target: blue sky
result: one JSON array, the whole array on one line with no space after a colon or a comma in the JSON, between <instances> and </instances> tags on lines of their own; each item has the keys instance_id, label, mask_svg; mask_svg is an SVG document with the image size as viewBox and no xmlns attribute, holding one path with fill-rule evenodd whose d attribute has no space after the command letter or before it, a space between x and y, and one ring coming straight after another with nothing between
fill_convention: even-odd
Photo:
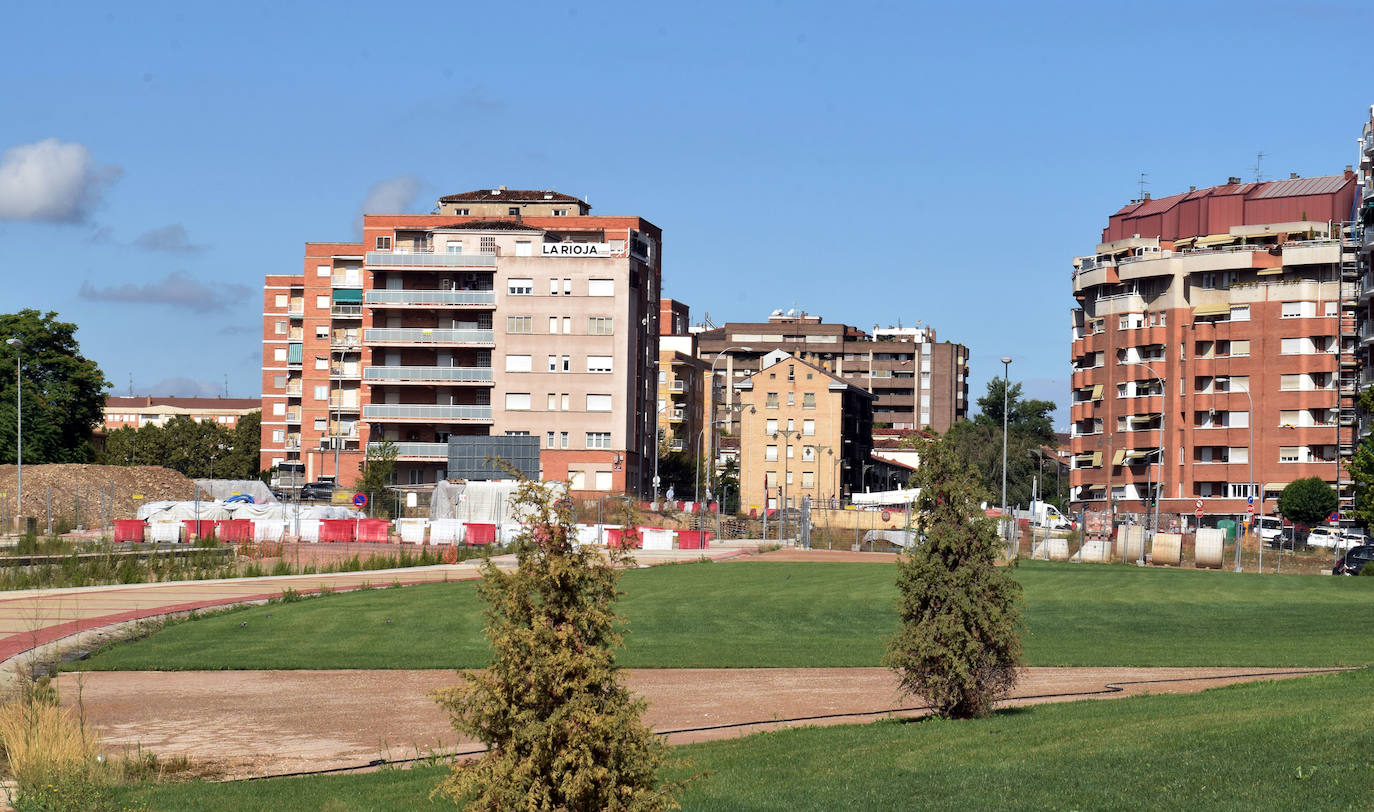
<instances>
[{"instance_id":1,"label":"blue sky","mask_svg":"<svg viewBox=\"0 0 1374 812\"><path fill-rule=\"evenodd\" d=\"M1348 163L1373 94L1363 78L1362 7L1353 3L877 3L515 4L195 3L66 4L19 2L7 9L4 67L0 73L0 268L5 312L33 306L79 324L82 348L102 366L117 392L181 394L259 393L262 275L301 271L303 242L354 238L362 209L427 212L438 195L484 187L551 188L589 198L595 213L643 215L665 229L665 292L716 322L763 319L772 309L795 307L862 327L921 321L971 348L975 399L1007 353L1030 395L1067 401L1070 257L1091 251L1109 214L1138 194L1141 171L1156 197L1253 174L1259 151L1265 178L1338 173Z\"/></svg>"}]
</instances>

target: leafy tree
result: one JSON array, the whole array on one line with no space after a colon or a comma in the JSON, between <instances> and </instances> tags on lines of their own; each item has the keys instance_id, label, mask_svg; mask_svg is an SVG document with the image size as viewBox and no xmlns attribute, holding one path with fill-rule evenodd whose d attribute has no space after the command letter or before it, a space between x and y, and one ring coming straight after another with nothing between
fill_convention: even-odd
<instances>
[{"instance_id":1,"label":"leafy tree","mask_svg":"<svg viewBox=\"0 0 1374 812\"><path fill-rule=\"evenodd\" d=\"M16 353L22 361L23 462L34 464L91 462L95 455L89 440L94 429L101 423L108 381L95 363L81 355L75 336L77 325L58 321L56 313L25 309L13 314L0 314L0 342L14 338L23 341L21 349L0 343L0 428L0 460L13 461L16 457L18 406L16 402Z\"/></svg>"},{"instance_id":2,"label":"leafy tree","mask_svg":"<svg viewBox=\"0 0 1374 812\"><path fill-rule=\"evenodd\" d=\"M201 422L184 415L175 416L162 426L150 424L137 428L123 427L111 431L106 435L105 447L99 457L101 463L115 465L159 465L173 469L193 478L248 479L258 475L260 412L254 411L242 418L232 431L214 422Z\"/></svg>"},{"instance_id":3,"label":"leafy tree","mask_svg":"<svg viewBox=\"0 0 1374 812\"><path fill-rule=\"evenodd\" d=\"M1042 443L1052 443L1056 441L1052 415L1057 406L1053 401L1034 399L1028 400L1022 399L1022 384L1014 381L1006 391L1008 430L1009 434L1023 434L1037 439ZM995 427L1000 431L1002 424L1005 381L1001 378L994 378L987 383L987 394L977 400L980 412L974 419L978 423Z\"/></svg>"},{"instance_id":4,"label":"leafy tree","mask_svg":"<svg viewBox=\"0 0 1374 812\"><path fill-rule=\"evenodd\" d=\"M1367 526L1374 526L1374 437L1365 437L1356 449L1347 467L1353 482L1355 492L1351 515L1354 519Z\"/></svg>"},{"instance_id":5,"label":"leafy tree","mask_svg":"<svg viewBox=\"0 0 1374 812\"><path fill-rule=\"evenodd\" d=\"M1280 514L1297 524L1309 526L1319 524L1325 520L1338 506L1338 497L1334 489L1319 477L1310 477L1296 480L1288 484L1281 493L1278 502L1278 510Z\"/></svg>"},{"instance_id":6,"label":"leafy tree","mask_svg":"<svg viewBox=\"0 0 1374 812\"><path fill-rule=\"evenodd\" d=\"M485 603L486 632L494 656L487 670L461 672L461 685L435 694L459 731L486 743L488 751L475 762L455 762L452 773L435 791L480 810L655 810L673 807L668 788L660 784L656 774L667 749L640 720L647 703L632 696L615 664L614 652L622 643L619 618L614 611L622 552L577 545L573 513L560 484L531 482L522 480L513 502L526 528L517 541L518 569L506 574L488 560L483 566L479 594Z\"/></svg>"},{"instance_id":7,"label":"leafy tree","mask_svg":"<svg viewBox=\"0 0 1374 812\"><path fill-rule=\"evenodd\" d=\"M369 495L373 517L392 518L392 504L385 496L394 479L395 463L398 452L397 446L390 441L385 441L379 446L368 446L363 464L363 475L356 486L358 491Z\"/></svg>"},{"instance_id":8,"label":"leafy tree","mask_svg":"<svg viewBox=\"0 0 1374 812\"><path fill-rule=\"evenodd\" d=\"M920 492L915 507L926 538L903 553L898 562L900 631L889 641L884 663L898 673L902 692L924 698L940 716L955 718L974 718L989 715L995 702L1013 687L1019 675L1019 584L996 565L1002 547L992 521L978 509L979 486L947 440L926 441L915 480Z\"/></svg>"},{"instance_id":9,"label":"leafy tree","mask_svg":"<svg viewBox=\"0 0 1374 812\"><path fill-rule=\"evenodd\" d=\"M695 493L694 484L697 480L698 472L696 457L690 453L669 451L660 455L658 466L658 474L660 478L660 492L666 499L666 494L670 487L674 488L676 500L685 500L694 498ZM699 472L702 478L703 494L704 488L705 470Z\"/></svg>"}]
</instances>

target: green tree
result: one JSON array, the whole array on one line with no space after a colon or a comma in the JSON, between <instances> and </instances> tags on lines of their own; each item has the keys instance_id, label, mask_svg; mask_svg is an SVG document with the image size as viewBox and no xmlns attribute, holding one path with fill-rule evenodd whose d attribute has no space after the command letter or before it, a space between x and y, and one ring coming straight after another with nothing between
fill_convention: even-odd
<instances>
[{"instance_id":1,"label":"green tree","mask_svg":"<svg viewBox=\"0 0 1374 812\"><path fill-rule=\"evenodd\" d=\"M479 593L485 604L486 631L493 657L487 670L461 672L461 685L435 694L459 731L482 741L489 748L476 762L455 761L452 772L436 791L480 810L655 810L673 807L669 788L661 785L656 773L667 751L641 719L647 703L632 696L615 664L615 650L622 645L621 620L614 611L622 553L576 545L575 519L561 484L522 481L513 502L526 527L517 541L517 570L505 574L489 560L483 566Z\"/></svg>"},{"instance_id":2,"label":"green tree","mask_svg":"<svg viewBox=\"0 0 1374 812\"><path fill-rule=\"evenodd\" d=\"M34 464L91 462L95 455L89 438L102 421L107 379L95 363L81 355L74 324L57 321L57 313L27 309L11 314L0 314L0 342L17 338L24 343L20 348L0 343L0 427L0 460L13 461L16 457L18 406L16 399L16 353L22 361L23 462Z\"/></svg>"},{"instance_id":3,"label":"green tree","mask_svg":"<svg viewBox=\"0 0 1374 812\"><path fill-rule=\"evenodd\" d=\"M395 463L398 453L398 447L391 441L385 441L377 446L369 445L366 451L363 466L363 475L356 486L358 492L369 495L372 516L382 518L392 518L393 504L390 499L385 498L394 479Z\"/></svg>"},{"instance_id":4,"label":"green tree","mask_svg":"<svg viewBox=\"0 0 1374 812\"><path fill-rule=\"evenodd\" d=\"M1356 449L1350 461L1346 466L1354 485L1354 501L1351 511L1352 518L1367 526L1374 526L1374 437L1365 437Z\"/></svg>"},{"instance_id":5,"label":"green tree","mask_svg":"<svg viewBox=\"0 0 1374 812\"><path fill-rule=\"evenodd\" d=\"M949 441L925 441L915 483L921 489L915 507L926 538L903 553L898 562L898 609L901 627L888 644L884 663L897 672L902 692L924 698L940 716L955 718L974 718L989 715L996 701L1010 691L1019 676L1019 584L996 565L1001 547L993 522L978 509L980 490L971 472L962 464Z\"/></svg>"},{"instance_id":6,"label":"green tree","mask_svg":"<svg viewBox=\"0 0 1374 812\"><path fill-rule=\"evenodd\" d=\"M1336 510L1339 500L1334 489L1319 477L1309 477L1296 480L1288 484L1281 493L1278 502L1278 512L1296 524L1310 526L1322 523L1332 513Z\"/></svg>"},{"instance_id":7,"label":"green tree","mask_svg":"<svg viewBox=\"0 0 1374 812\"><path fill-rule=\"evenodd\" d=\"M1042 443L1056 442L1052 414L1057 407L1053 401L1022 398L1022 384L1014 381L1006 391L1008 428L1009 433L1023 434L1036 438ZM976 401L981 412L973 418L976 422L1001 429L1002 424L1004 387L1004 379L995 377L987 383L987 393Z\"/></svg>"},{"instance_id":8,"label":"green tree","mask_svg":"<svg viewBox=\"0 0 1374 812\"><path fill-rule=\"evenodd\" d=\"M1008 409L1006 468L1007 472L1007 497L1009 505L1028 505L1035 489L1033 483L1038 478L1040 499L1062 505L1067 499L1069 484L1067 476L1055 474L1055 462L1043 448L1058 442L1052 426L1052 414L1057 405L1050 401L1021 399L1021 383L1013 383L1007 391ZM972 471L981 490L980 499L1000 505L1002 474L1002 416L1003 380L998 378L988 382L986 395L977 401L982 411L971 420L960 421L951 427L945 435L962 464Z\"/></svg>"}]
</instances>

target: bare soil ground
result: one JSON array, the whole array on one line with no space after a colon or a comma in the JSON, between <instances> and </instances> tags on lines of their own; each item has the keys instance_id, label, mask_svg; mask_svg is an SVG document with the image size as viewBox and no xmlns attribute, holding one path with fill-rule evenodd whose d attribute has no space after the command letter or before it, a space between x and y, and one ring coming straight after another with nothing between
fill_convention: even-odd
<instances>
[{"instance_id":1,"label":"bare soil ground","mask_svg":"<svg viewBox=\"0 0 1374 812\"><path fill-rule=\"evenodd\" d=\"M457 737L443 711L427 696L430 691L457 683L455 672L445 670L376 671L101 672L62 674L57 681L64 703L81 706L103 740L114 749L139 747L163 757L188 756L198 774L235 778L368 765L372 761L422 757L433 753L476 752L481 746ZM681 669L629 671L628 684L650 702L646 720L672 744L726 738L787 726L867 722L890 715L917 716L925 713L916 700L899 696L892 673L879 667L832 669ZM1295 676L1318 669L1168 668L1030 668L1008 704L1024 704L1149 693L1182 693L1240 681Z\"/></svg>"},{"instance_id":2,"label":"bare soil ground","mask_svg":"<svg viewBox=\"0 0 1374 812\"><path fill-rule=\"evenodd\" d=\"M123 466L84 464L50 464L46 465L25 465L22 515L38 517L40 534L46 529L45 523L50 508L54 526L62 519L75 520L79 501L81 524L97 523L107 515L111 520L134 518L139 504L162 500L192 500L195 496L195 483L177 471L159 466ZM8 494L6 511L12 511L17 490L17 468L13 465L0 465L0 493Z\"/></svg>"}]
</instances>

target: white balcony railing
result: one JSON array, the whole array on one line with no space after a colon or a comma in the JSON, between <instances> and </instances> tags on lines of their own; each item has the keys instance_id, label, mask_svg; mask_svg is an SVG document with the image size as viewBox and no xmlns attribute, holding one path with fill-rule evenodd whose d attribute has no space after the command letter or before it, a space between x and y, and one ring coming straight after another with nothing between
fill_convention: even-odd
<instances>
[{"instance_id":1,"label":"white balcony railing","mask_svg":"<svg viewBox=\"0 0 1374 812\"><path fill-rule=\"evenodd\" d=\"M391 444L396 448L398 459L447 460L448 454L448 447L446 443L399 442ZM368 443L368 451L380 450L382 443Z\"/></svg>"},{"instance_id":2,"label":"white balcony railing","mask_svg":"<svg viewBox=\"0 0 1374 812\"><path fill-rule=\"evenodd\" d=\"M363 420L418 420L435 422L490 421L492 417L492 408L488 406L466 405L423 405L401 404L372 404L363 407Z\"/></svg>"},{"instance_id":3,"label":"white balcony railing","mask_svg":"<svg viewBox=\"0 0 1374 812\"><path fill-rule=\"evenodd\" d=\"M487 345L494 344L494 332L489 330L416 329L412 328L375 328L364 330L364 341L371 343L457 344L472 344Z\"/></svg>"},{"instance_id":4,"label":"white balcony railing","mask_svg":"<svg viewBox=\"0 0 1374 812\"><path fill-rule=\"evenodd\" d=\"M496 263L496 254L468 254L403 251L370 251L366 253L366 266L373 267L430 268L469 267L494 267Z\"/></svg>"},{"instance_id":5,"label":"white balcony railing","mask_svg":"<svg viewBox=\"0 0 1374 812\"><path fill-rule=\"evenodd\" d=\"M448 367L426 366L369 366L364 371L364 379L378 381L452 382L472 382L479 383L492 381L492 369L488 367Z\"/></svg>"},{"instance_id":6,"label":"white balcony railing","mask_svg":"<svg viewBox=\"0 0 1374 812\"><path fill-rule=\"evenodd\" d=\"M495 305L495 290L371 290L364 293L364 302L369 305L395 305L440 306Z\"/></svg>"}]
</instances>

